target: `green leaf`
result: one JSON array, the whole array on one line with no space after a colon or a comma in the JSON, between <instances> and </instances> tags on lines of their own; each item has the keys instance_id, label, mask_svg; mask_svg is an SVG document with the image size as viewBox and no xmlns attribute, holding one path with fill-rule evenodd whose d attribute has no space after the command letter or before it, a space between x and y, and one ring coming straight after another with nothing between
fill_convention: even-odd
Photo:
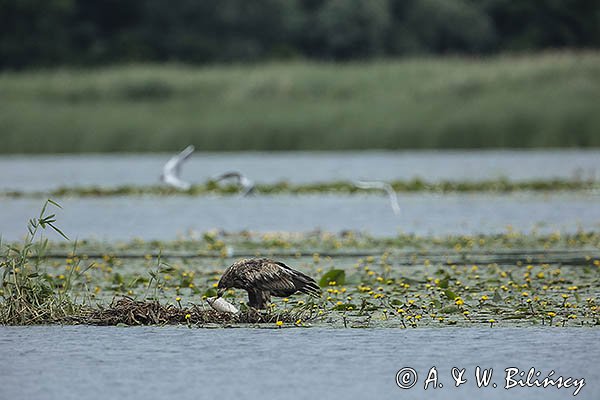
<instances>
[{"instance_id":1,"label":"green leaf","mask_svg":"<svg viewBox=\"0 0 600 400\"><path fill-rule=\"evenodd\" d=\"M444 293L448 299L453 300L455 300L457 296L456 294L449 289L446 289L444 292Z\"/></svg>"},{"instance_id":2,"label":"green leaf","mask_svg":"<svg viewBox=\"0 0 600 400\"><path fill-rule=\"evenodd\" d=\"M337 304L332 308L335 310L341 311L352 310L356 310L357 308L357 306L353 304L349 303L345 303L343 304Z\"/></svg>"},{"instance_id":3,"label":"green leaf","mask_svg":"<svg viewBox=\"0 0 600 400\"><path fill-rule=\"evenodd\" d=\"M51 223L48 223L49 226L55 231L63 237L64 239L69 240L69 238L58 228Z\"/></svg>"},{"instance_id":4,"label":"green leaf","mask_svg":"<svg viewBox=\"0 0 600 400\"><path fill-rule=\"evenodd\" d=\"M345 271L340 269L331 269L323 275L319 282L320 287L325 287L329 286L329 282L336 282L336 285L343 285L345 282Z\"/></svg>"},{"instance_id":5,"label":"green leaf","mask_svg":"<svg viewBox=\"0 0 600 400\"><path fill-rule=\"evenodd\" d=\"M61 209L62 209L62 206L61 206L56 202L51 199L47 199L47 203L48 202L53 205Z\"/></svg>"},{"instance_id":6,"label":"green leaf","mask_svg":"<svg viewBox=\"0 0 600 400\"><path fill-rule=\"evenodd\" d=\"M449 285L449 281L448 277L445 278L439 281L438 286L439 287L445 289L447 289Z\"/></svg>"},{"instance_id":7,"label":"green leaf","mask_svg":"<svg viewBox=\"0 0 600 400\"><path fill-rule=\"evenodd\" d=\"M124 282L123 276L119 273L115 273L112 280L113 283L118 285L122 285Z\"/></svg>"},{"instance_id":8,"label":"green leaf","mask_svg":"<svg viewBox=\"0 0 600 400\"><path fill-rule=\"evenodd\" d=\"M203 295L207 297L213 297L217 296L217 290L214 288L209 288L209 289L205 291Z\"/></svg>"},{"instance_id":9,"label":"green leaf","mask_svg":"<svg viewBox=\"0 0 600 400\"><path fill-rule=\"evenodd\" d=\"M413 285L423 284L426 281L422 280L405 277L401 277L403 278L401 279L403 283L407 283Z\"/></svg>"},{"instance_id":10,"label":"green leaf","mask_svg":"<svg viewBox=\"0 0 600 400\"><path fill-rule=\"evenodd\" d=\"M452 306L447 306L441 309L440 312L446 314L451 314L460 312L460 308L454 305L450 305Z\"/></svg>"}]
</instances>

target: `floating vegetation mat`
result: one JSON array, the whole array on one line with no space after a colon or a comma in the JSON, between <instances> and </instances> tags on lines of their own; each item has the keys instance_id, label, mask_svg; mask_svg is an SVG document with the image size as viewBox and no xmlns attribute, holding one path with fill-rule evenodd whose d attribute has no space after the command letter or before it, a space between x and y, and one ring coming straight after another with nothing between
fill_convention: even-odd
<instances>
[{"instance_id":1,"label":"floating vegetation mat","mask_svg":"<svg viewBox=\"0 0 600 400\"><path fill-rule=\"evenodd\" d=\"M70 251L59 254L66 247L34 239L42 228L51 228L62 234L55 225L54 215L45 215L45 208L56 203L48 201L38 218L29 221L28 234L23 243L3 245L0 255L0 324L23 325L50 323L74 323L104 325L184 324L202 326L208 325L259 324L271 326L393 327L397 328L443 326L599 326L600 266L600 234L592 233L528 235L511 232L504 235L449 237L445 239L402 236L396 238L376 239L350 232L338 235L316 233L312 235L274 234L260 236L207 233L201 240L180 242L132 242L123 246L99 243L70 244ZM216 295L217 283L226 268L241 257L231 247L245 249L247 255L269 255L315 278L322 289L321 297L294 296L287 298L273 298L268 310L259 312L246 308L247 294L244 290L229 290L222 297L243 311L235 315L217 313L204 300ZM193 250L211 250L213 255L199 255ZM363 255L352 251L363 248ZM335 249L327 254L322 249Z\"/></svg>"},{"instance_id":2,"label":"floating vegetation mat","mask_svg":"<svg viewBox=\"0 0 600 400\"><path fill-rule=\"evenodd\" d=\"M63 323L108 326L125 325L129 326L144 325L164 325L183 324L199 326L205 325L252 324L260 324L269 323L276 324L278 320L284 323L293 323L301 318L301 313L273 313L268 311L264 312L248 309L237 314L220 312L196 305L189 307L183 307L170 304L162 304L157 301L138 301L129 297L121 297L113 300L109 306L103 307L82 309L77 314L65 317L62 321L57 321Z\"/></svg>"},{"instance_id":3,"label":"floating vegetation mat","mask_svg":"<svg viewBox=\"0 0 600 400\"><path fill-rule=\"evenodd\" d=\"M392 188L397 192L504 192L527 191L576 191L600 189L600 183L593 180L566 180L560 179L525 181L511 181L501 178L492 180L478 181L453 181L427 182L420 179L405 181L398 180L389 182ZM221 185L214 181L209 181L203 184L195 184L188 190L179 190L164 186L142 186L130 185L111 187L90 186L76 187L62 187L46 192L8 191L0 192L0 196L13 198L26 197L44 198L49 196L54 197L93 197L150 195L161 196L182 195L192 196L215 195L233 195L240 194L243 190L238 186L229 184ZM286 194L311 194L328 193L341 194L380 193L380 189L360 189L352 182L344 181L298 184L283 181L271 184L257 184L255 193L261 195Z\"/></svg>"},{"instance_id":4,"label":"floating vegetation mat","mask_svg":"<svg viewBox=\"0 0 600 400\"><path fill-rule=\"evenodd\" d=\"M254 324L269 327L285 326L378 327L408 328L413 327L474 326L598 326L600 322L598 299L600 295L600 251L586 252L578 266L570 264L567 257L546 258L542 263L534 260L525 252L520 261L509 260L480 263L451 258L452 250L444 257L431 258L426 253L407 262L406 255L396 255L384 251L375 256L322 256L317 252L309 256L277 258L315 278L323 290L319 299L301 295L274 299L268 311L255 312L246 308L247 294L242 290L229 290L223 298L243 311L238 315L217 313L204 301L215 294L215 287L225 268L235 261L235 257L155 257L121 258L115 254L101 257L69 256L64 259L49 259L40 263L39 274L31 280L57 296L81 299L58 318L50 318L54 314L36 312L48 318L2 320L11 281L24 275L24 270L6 275L7 284L0 292L0 324L29 324L52 323L106 325L154 325L177 324L196 326Z\"/></svg>"},{"instance_id":5,"label":"floating vegetation mat","mask_svg":"<svg viewBox=\"0 0 600 400\"><path fill-rule=\"evenodd\" d=\"M167 257L192 258L197 257L242 257L263 255L285 257L311 256L316 253L321 256L344 257L378 256L385 252L404 256L413 264L420 259L427 258L431 261L452 259L483 263L487 261L526 261L537 259L559 259L564 263L576 263L587 262L594 252L600 251L600 233L581 231L573 233L555 232L548 234L514 232L509 226L506 233L492 234L435 236L421 236L402 233L392 237L376 237L362 232L348 231L337 233L318 231L304 233L282 232L258 233L246 231L238 232L210 231L171 241L163 241L136 239L125 242L106 242L90 240L79 240L76 245L68 242L50 242L44 256L51 258L66 258L75 256L74 246L79 257L94 258L117 257L122 259L131 258L156 258L160 255Z\"/></svg>"}]
</instances>

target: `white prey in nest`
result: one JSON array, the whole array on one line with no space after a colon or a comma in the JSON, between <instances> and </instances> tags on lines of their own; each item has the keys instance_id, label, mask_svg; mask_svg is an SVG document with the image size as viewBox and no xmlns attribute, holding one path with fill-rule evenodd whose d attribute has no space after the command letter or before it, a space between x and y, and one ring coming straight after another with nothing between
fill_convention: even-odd
<instances>
[{"instance_id":1,"label":"white prey in nest","mask_svg":"<svg viewBox=\"0 0 600 400\"><path fill-rule=\"evenodd\" d=\"M219 312L224 312L236 314L240 311L232 304L220 297L219 298L215 297L210 297L206 299L206 300L212 308Z\"/></svg>"}]
</instances>

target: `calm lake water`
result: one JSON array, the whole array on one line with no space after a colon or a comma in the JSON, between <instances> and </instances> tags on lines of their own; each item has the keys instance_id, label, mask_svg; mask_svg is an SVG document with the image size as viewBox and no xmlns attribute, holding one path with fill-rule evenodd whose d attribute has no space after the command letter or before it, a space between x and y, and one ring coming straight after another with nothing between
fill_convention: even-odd
<instances>
[{"instance_id":1,"label":"calm lake water","mask_svg":"<svg viewBox=\"0 0 600 400\"><path fill-rule=\"evenodd\" d=\"M492 233L506 232L509 226L516 230L527 232L533 229L545 233L556 231L573 232L579 229L600 231L600 194L568 193L547 194L519 193L510 195L413 193L399 195L401 215L393 215L387 196L369 195L343 196L325 195L293 196L287 195L244 198L236 197L124 197L57 199L64 209L51 209L57 214L58 224L70 238L92 238L109 240L125 240L137 237L145 239L171 240L181 235L189 237L190 233L218 229L236 232L242 230L262 232L286 231L301 232L311 231L318 228L332 232L348 229L362 231L378 236L393 236L400 232L433 235ZM43 202L40 198L3 200L0 209L0 232L5 240L18 240L26 231L26 221L37 215ZM51 238L59 238L49 232Z\"/></svg>"},{"instance_id":2,"label":"calm lake water","mask_svg":"<svg viewBox=\"0 0 600 400\"><path fill-rule=\"evenodd\" d=\"M575 399L600 399L600 371L598 367L600 331L596 329L527 328L523 329L376 329L244 329L190 329L183 327L141 327L137 328L52 326L48 327L0 327L0 399L86 399L137 398L149 400L214 398L223 399L303 399L326 398L355 399L464 399L475 398L498 399L573 399L574 388L505 388L506 368L514 367L527 371L532 367L541 372L539 380L555 370L553 377L585 378L585 385ZM400 389L395 382L396 371L410 366L418 373L418 383L411 389ZM474 377L476 366L493 369L492 379L488 388L477 388ZM423 390L426 375L434 365L443 388ZM456 389L450 374L452 367L465 368L466 383Z\"/></svg>"},{"instance_id":3,"label":"calm lake water","mask_svg":"<svg viewBox=\"0 0 600 400\"><path fill-rule=\"evenodd\" d=\"M505 367L536 368L542 380L554 369L554 376L584 378L586 383L576 399L600 399L600 329L519 328L369 329L249 329L188 329L184 327L142 327L138 328L48 326L40 327L0 327L0 399L103 399L120 398L167 399L230 398L455 399L571 399L575 389L504 388ZM393 235L400 232L434 235L505 232L508 226L521 231L553 231L600 230L600 193L447 194L417 193L399 195L401 214L394 216L384 195L336 196L332 195L232 197L129 197L57 199L64 208L57 211L58 224L72 239L97 238L111 241L135 238L167 239L211 229L267 231L358 230L377 235ZM285 180L296 183L333 180L370 179L480 180L501 177L517 180L560 178L600 179L600 151L488 151L480 152L249 153L225 154L196 154L183 169L184 178L197 183L229 170L240 170L258 182ZM168 155L0 156L0 190L46 190L62 186L92 185L109 186L129 184L144 185L155 184ZM17 240L25 233L27 220L39 213L42 199L0 199L0 234L3 240ZM395 384L396 372L405 367L413 367L420 377L415 387L404 391ZM477 388L474 377L475 367L494 368L492 383L499 387ZM444 388L423 390L424 379L434 365ZM468 382L455 389L450 373L452 367L465 368Z\"/></svg>"},{"instance_id":4,"label":"calm lake water","mask_svg":"<svg viewBox=\"0 0 600 400\"><path fill-rule=\"evenodd\" d=\"M600 150L529 150L525 151L470 151L342 152L232 153L195 153L182 169L182 178L197 183L231 170L239 170L257 182L268 183L283 180L298 183L322 181L366 179L411 179L419 177L428 181L453 180L481 180L507 177L514 181L535 179L566 178L600 179ZM0 156L0 189L27 190L45 190L63 186L97 185L101 186L134 185L156 185L163 166L172 154L132 155L128 154L106 155L87 155L13 156Z\"/></svg>"},{"instance_id":5,"label":"calm lake water","mask_svg":"<svg viewBox=\"0 0 600 400\"><path fill-rule=\"evenodd\" d=\"M539 232L589 230L600 230L600 193L553 194L518 193L513 195L477 194L448 194L416 193L399 195L401 214L395 217L384 194L337 196L333 195L232 197L130 197L57 199L65 208L57 212L59 226L72 238L129 239L136 237L147 239L173 239L177 236L212 229L266 231L307 231L318 229L335 232L347 229L364 231L376 235L394 235L399 232L434 235L506 232L508 225L523 232L536 228ZM193 182L200 182L226 171L238 169L260 183L286 180L295 183L346 179L411 179L418 176L429 181L490 179L503 176L512 180L562 178L600 179L600 150L553 151L443 151L314 153L197 153L184 165L183 176ZM0 190L12 189L25 191L44 190L60 186L88 185L111 186L126 184L156 184L164 162L169 158L169 154L147 155L94 155L0 156ZM5 240L16 240L24 234L27 220L37 214L43 199L6 199L0 199L0 233Z\"/></svg>"}]
</instances>

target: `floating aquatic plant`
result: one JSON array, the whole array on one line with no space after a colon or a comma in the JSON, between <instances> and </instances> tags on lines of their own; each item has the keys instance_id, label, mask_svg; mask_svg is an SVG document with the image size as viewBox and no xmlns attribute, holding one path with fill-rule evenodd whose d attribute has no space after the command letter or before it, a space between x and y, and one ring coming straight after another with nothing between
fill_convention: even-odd
<instances>
[{"instance_id":1,"label":"floating aquatic plant","mask_svg":"<svg viewBox=\"0 0 600 400\"><path fill-rule=\"evenodd\" d=\"M62 323L119 324L183 324L191 326L211 324L264 323L268 326L299 326L320 325L361 328L374 326L404 328L428 326L528 326L532 325L593 326L600 324L595 288L600 287L600 235L593 232L538 234L525 234L512 231L499 235L453 236L442 238L401 235L391 238L374 238L357 232L297 234L266 234L209 232L197 239L168 242L148 242L137 240L127 243L82 242L77 245L33 241L39 229L56 227L54 217L45 213L45 207L39 217L30 222L30 233L24 244L8 244L2 264L3 282L0 310L3 324ZM267 312L256 314L245 305L245 293L227 291L224 297L242 311L238 317L217 314L205 305L204 299L215 295L214 288L225 268L238 258L209 251L207 247L218 242L245 251L249 255L276 255L319 281L323 294L318 300L297 296L274 301Z\"/></svg>"},{"instance_id":2,"label":"floating aquatic plant","mask_svg":"<svg viewBox=\"0 0 600 400\"><path fill-rule=\"evenodd\" d=\"M450 181L428 182L417 178L410 180L396 180L389 183L395 192L435 192L439 193L458 192L490 192L503 193L519 191L578 191L600 189L600 183L593 180L577 180L559 179L520 181L513 181L503 178L480 181ZM156 196L173 196L238 195L244 191L239 185L221 184L210 180L205 183L192 185L189 189L184 190L158 185L150 186L128 185L112 187L90 186L65 186L45 192L9 191L0 192L0 197L18 198L23 197L94 197L151 195ZM354 182L342 181L295 184L285 181L269 184L257 184L254 194L263 195L290 194L298 195L305 194L332 193L346 195L358 195L366 193L381 193L376 189L359 189Z\"/></svg>"}]
</instances>

